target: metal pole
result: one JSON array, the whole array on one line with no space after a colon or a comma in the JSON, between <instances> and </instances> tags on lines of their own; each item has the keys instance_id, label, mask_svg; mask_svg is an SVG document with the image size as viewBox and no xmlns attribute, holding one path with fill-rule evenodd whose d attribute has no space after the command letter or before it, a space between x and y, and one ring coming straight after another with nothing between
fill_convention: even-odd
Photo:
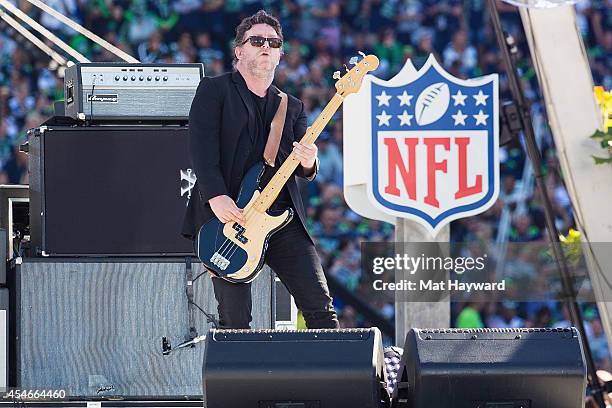
<instances>
[{"instance_id":1,"label":"metal pole","mask_svg":"<svg viewBox=\"0 0 612 408\"><path fill-rule=\"evenodd\" d=\"M50 31L30 17L7 0L0 0L0 5L20 19L42 35L47 39L60 48L79 62L86 63L90 62L87 58L75 50L69 45L67 44Z\"/></svg>"},{"instance_id":2,"label":"metal pole","mask_svg":"<svg viewBox=\"0 0 612 408\"><path fill-rule=\"evenodd\" d=\"M541 194L547 230L552 247L556 264L560 274L563 290L563 297L567 304L573 324L577 327L583 343L587 368L587 379L597 402L601 408L606 407L603 397L603 390L599 383L584 326L579 306L576 300L576 295L569 276L568 266L559 241L559 233L555 224L552 205L548 196L541 168L541 159L539 149L536 143L529 107L518 79L514 62L511 56L511 51L514 55L517 51L514 39L510 36L505 36L502 28L498 10L494 0L488 0L493 24L500 50L508 76L508 82L522 121L525 143L528 156L533 165L537 187Z\"/></svg>"}]
</instances>

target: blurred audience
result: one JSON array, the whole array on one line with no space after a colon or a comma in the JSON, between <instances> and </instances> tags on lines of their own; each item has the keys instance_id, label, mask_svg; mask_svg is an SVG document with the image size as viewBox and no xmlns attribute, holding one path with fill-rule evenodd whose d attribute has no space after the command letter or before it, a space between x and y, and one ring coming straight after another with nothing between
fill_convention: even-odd
<instances>
[{"instance_id":1,"label":"blurred audience","mask_svg":"<svg viewBox=\"0 0 612 408\"><path fill-rule=\"evenodd\" d=\"M144 62L203 62L206 75L213 76L231 69L233 30L240 20L263 7L279 17L285 34L284 55L277 71L276 83L281 88L300 97L310 124L315 120L335 91L332 74L359 51L377 54L382 64L375 74L384 80L393 77L409 58L418 70L432 53L455 77L470 78L495 72L500 73L500 99L509 100L510 94L489 17L483 1L434 0L272 0L268 1L238 0L225 2L217 0L53 0L46 3ZM304 198L307 203L310 231L317 242L326 272L353 292L366 297L371 293L371 280L360 270L360 241L393 241L393 225L363 218L347 207L342 194L343 173L342 118L340 110L318 140L321 169L315 183L305 184ZM27 155L18 152L27 130L40 125L50 114L52 101L62 100L62 81L49 67L47 57L20 39L7 36L7 29L0 29L0 183L27 183ZM500 232L500 220L505 210L509 212L512 221L505 240L515 242L542 242L546 237L541 201L532 189L520 190L525 181L522 172L526 157L519 141L500 148L502 187L499 200L486 213L453 222L451 230L452 242L494 242ZM455 323L461 327L486 327L552 326L555 321L568 325L566 314L556 303L513 303L492 301L485 304L454 304ZM578 23L588 54L595 83L612 88L612 33L609 0L582 0L576 6ZM553 141L548 129L542 125L542 148L548 193L555 204L557 226L564 235L574 225L571 204L562 179ZM525 90L535 112L543 113L542 103L517 9L499 1L504 30L514 34L519 46L519 66ZM93 61L118 61L116 57L25 2L20 3L24 10ZM600 366L609 366L609 350L595 309L588 322L592 344ZM367 324L352 307L336 299L342 326L349 327ZM521 254L513 261L517 280L526 274L536 280L536 272L527 267L529 254ZM382 315L393 320L393 298L383 301L370 299ZM547 289L548 283L542 280L536 284ZM520 196L521 191L528 191L528 197Z\"/></svg>"}]
</instances>

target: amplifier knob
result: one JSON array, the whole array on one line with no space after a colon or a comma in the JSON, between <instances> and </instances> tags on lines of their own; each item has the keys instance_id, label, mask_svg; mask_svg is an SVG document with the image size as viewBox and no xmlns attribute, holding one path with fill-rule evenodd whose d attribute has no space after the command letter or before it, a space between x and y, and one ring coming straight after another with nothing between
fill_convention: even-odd
<instances>
[{"instance_id":1,"label":"amplifier knob","mask_svg":"<svg viewBox=\"0 0 612 408\"><path fill-rule=\"evenodd\" d=\"M127 75L126 77L125 75L123 78L124 81L127 81L128 79Z\"/></svg>"},{"instance_id":2,"label":"amplifier knob","mask_svg":"<svg viewBox=\"0 0 612 408\"><path fill-rule=\"evenodd\" d=\"M147 78L147 81L151 81L152 79L151 75L150 77L149 75Z\"/></svg>"},{"instance_id":3,"label":"amplifier knob","mask_svg":"<svg viewBox=\"0 0 612 408\"><path fill-rule=\"evenodd\" d=\"M141 75L139 78L140 81L143 81L144 79L143 75L142 77Z\"/></svg>"},{"instance_id":4,"label":"amplifier knob","mask_svg":"<svg viewBox=\"0 0 612 408\"><path fill-rule=\"evenodd\" d=\"M163 81L168 81L168 77L166 76L164 76L163 79Z\"/></svg>"},{"instance_id":5,"label":"amplifier knob","mask_svg":"<svg viewBox=\"0 0 612 408\"><path fill-rule=\"evenodd\" d=\"M118 74L116 77L115 75L115 80L118 81L120 80L120 76Z\"/></svg>"},{"instance_id":6,"label":"amplifier knob","mask_svg":"<svg viewBox=\"0 0 612 408\"><path fill-rule=\"evenodd\" d=\"M156 81L159 81L160 79L159 75L158 77L157 75L155 78Z\"/></svg>"},{"instance_id":7,"label":"amplifier knob","mask_svg":"<svg viewBox=\"0 0 612 408\"><path fill-rule=\"evenodd\" d=\"M136 79L135 75L134 77L133 75L131 78L132 81L135 81Z\"/></svg>"}]
</instances>

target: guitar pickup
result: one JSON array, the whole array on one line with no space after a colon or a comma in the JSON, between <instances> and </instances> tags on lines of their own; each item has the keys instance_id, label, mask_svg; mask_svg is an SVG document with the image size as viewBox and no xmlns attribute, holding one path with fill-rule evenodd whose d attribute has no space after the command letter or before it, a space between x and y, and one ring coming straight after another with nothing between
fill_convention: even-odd
<instances>
[{"instance_id":1,"label":"guitar pickup","mask_svg":"<svg viewBox=\"0 0 612 408\"><path fill-rule=\"evenodd\" d=\"M237 233L235 237L238 241L244 244L245 244L249 241L247 237L243 235L246 230L246 228L235 222L232 226L233 229L237 231Z\"/></svg>"}]
</instances>

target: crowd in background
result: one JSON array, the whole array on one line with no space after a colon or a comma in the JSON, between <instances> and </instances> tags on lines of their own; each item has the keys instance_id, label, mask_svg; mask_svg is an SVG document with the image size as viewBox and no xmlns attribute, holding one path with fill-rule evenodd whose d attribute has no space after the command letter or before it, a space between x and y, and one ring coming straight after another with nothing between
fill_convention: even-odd
<instances>
[{"instance_id":1,"label":"crowd in background","mask_svg":"<svg viewBox=\"0 0 612 408\"><path fill-rule=\"evenodd\" d=\"M284 53L274 81L280 88L299 97L304 103L310 125L335 92L333 75L359 51L377 54L382 64L374 75L384 79L393 77L409 58L418 69L432 53L454 77L469 78L495 72L500 73L500 101L511 99L485 0L264 0L46 0L47 4L144 62L204 63L206 75L213 76L231 69L231 48L235 27L242 18L264 8L281 19L285 38ZM307 202L310 232L315 237L327 274L340 282L352 293L367 298L372 284L360 268L360 241L393 241L393 225L363 218L348 208L343 197L343 122L339 111L319 139L320 172L315 181L304 186L304 197ZM48 59L38 51L9 35L5 25L0 31L0 183L27 183L27 157L18 151L27 129L36 127L52 114L51 103L62 99L62 79L48 69ZM511 214L511 220L506 239L512 242L544 241L546 237L541 200L535 191L524 188L523 168L526 156L520 142L515 141L500 148L501 170L501 190L499 200L484 214L452 222L451 241L493 242L499 234L499 220L505 208ZM568 316L557 303L530 305L507 302L453 305L453 322L459 327L546 326L565 324ZM586 46L595 83L612 89L612 5L610 0L582 0L576 5L578 25ZM547 128L541 125L541 151L545 160L546 186L555 206L556 224L564 235L575 225L569 197L564 187L552 138ZM514 35L519 45L518 67L526 95L532 103L534 114L544 115L541 99L517 8L498 1L504 29ZM115 56L22 0L22 8L92 61L118 61ZM609 354L596 308L587 303L585 313L599 365L609 367ZM342 326L353 327L368 324L354 308L341 299L335 299ZM393 299L371 302L385 318L394 319ZM520 195L518 191L529 191L528 196Z\"/></svg>"}]
</instances>

